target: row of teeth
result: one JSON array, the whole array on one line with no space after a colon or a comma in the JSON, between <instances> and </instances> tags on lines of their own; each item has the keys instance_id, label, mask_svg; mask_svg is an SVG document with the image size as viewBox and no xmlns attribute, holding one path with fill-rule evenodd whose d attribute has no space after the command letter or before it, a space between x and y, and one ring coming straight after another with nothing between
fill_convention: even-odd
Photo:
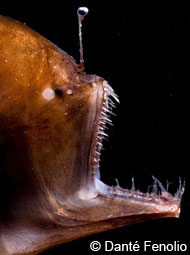
<instances>
[{"instance_id":1,"label":"row of teeth","mask_svg":"<svg viewBox=\"0 0 190 255\"><path fill-rule=\"evenodd\" d=\"M103 143L102 143L104 139L107 140L108 136L108 135L105 131L107 127L106 126L107 124L112 125L113 125L111 120L109 116L114 115L113 111L112 111L116 104L115 104L114 100L119 103L119 100L117 96L114 91L106 81L103 82L104 92L104 98L103 105L100 118L99 119L99 123L97 132L96 145L94 159L94 173L96 178L100 179L100 173L99 168L101 151L103 147Z\"/></svg>"},{"instance_id":2,"label":"row of teeth","mask_svg":"<svg viewBox=\"0 0 190 255\"><path fill-rule=\"evenodd\" d=\"M95 179L95 184L97 191L98 189L99 194L112 198L125 199L123 200L129 199L133 199L147 201L162 201L162 199L170 201L181 201L185 188L185 182L184 180L182 184L181 178L179 178L179 186L176 193L172 197L168 192L168 186L166 190L159 180L153 176L152 177L153 179L152 192L150 192L144 193L140 191L135 189L134 180L132 177L132 187L130 190L121 188L117 180L116 179L117 185L115 186L109 186L104 183L100 180L96 178Z\"/></svg>"}]
</instances>

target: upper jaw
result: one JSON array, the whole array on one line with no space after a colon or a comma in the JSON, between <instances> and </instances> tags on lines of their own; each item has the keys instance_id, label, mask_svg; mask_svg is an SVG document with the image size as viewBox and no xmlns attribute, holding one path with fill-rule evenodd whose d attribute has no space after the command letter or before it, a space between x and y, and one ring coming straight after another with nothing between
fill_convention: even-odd
<instances>
[{"instance_id":1,"label":"upper jaw","mask_svg":"<svg viewBox=\"0 0 190 255\"><path fill-rule=\"evenodd\" d=\"M82 200L87 200L93 198L97 196L97 191L95 187L95 178L100 179L100 167L99 165L103 139L107 137L107 135L105 132L105 128L107 124L112 124L110 117L112 113L112 108L115 107L115 101L119 102L118 98L108 83L102 78L97 76L91 75L86 75L82 74L80 79L83 83L87 83L91 85L92 91L91 96L89 102L89 111L86 124L85 123L86 129L86 133L88 133L88 142L86 142L90 144L90 150L89 155L83 155L88 157L88 170L84 179L87 181L82 182L77 193ZM86 144L83 145L86 147Z\"/></svg>"},{"instance_id":2,"label":"upper jaw","mask_svg":"<svg viewBox=\"0 0 190 255\"><path fill-rule=\"evenodd\" d=\"M106 134L105 129L107 125L112 125L111 116L113 113L113 109L115 106L115 102L113 101L119 102L119 100L113 89L111 87L105 80L99 77L95 77L95 83L94 81L92 85L97 86L97 96L96 113L96 117L94 121L94 124L92 134L92 140L89 166L90 170L93 174L93 177L96 178L100 179L100 160L101 152L103 145L103 140L107 138L108 135Z\"/></svg>"}]
</instances>

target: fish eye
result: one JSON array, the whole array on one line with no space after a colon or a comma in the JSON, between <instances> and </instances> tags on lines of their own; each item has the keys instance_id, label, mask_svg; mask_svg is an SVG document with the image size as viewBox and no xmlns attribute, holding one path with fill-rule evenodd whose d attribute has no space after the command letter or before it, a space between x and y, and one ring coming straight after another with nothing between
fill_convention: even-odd
<instances>
[{"instance_id":1,"label":"fish eye","mask_svg":"<svg viewBox=\"0 0 190 255\"><path fill-rule=\"evenodd\" d=\"M57 96L62 97L63 96L63 92L62 89L58 88L55 88L54 91Z\"/></svg>"}]
</instances>

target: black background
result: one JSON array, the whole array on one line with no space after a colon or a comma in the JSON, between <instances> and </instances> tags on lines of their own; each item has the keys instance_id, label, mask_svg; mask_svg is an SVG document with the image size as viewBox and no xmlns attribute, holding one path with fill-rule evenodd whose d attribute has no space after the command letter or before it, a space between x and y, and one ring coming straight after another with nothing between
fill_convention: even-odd
<instances>
[{"instance_id":1,"label":"black background","mask_svg":"<svg viewBox=\"0 0 190 255\"><path fill-rule=\"evenodd\" d=\"M1 3L0 14L14 18L26 24L53 42L79 61L78 25L76 11L79 6L85 6L89 7L89 13L83 22L83 31L84 53L86 72L90 74L96 74L108 80L120 98L120 103L115 111L116 115L113 119L114 125L109 131L110 139L105 144L102 156L101 170L102 180L108 184L115 184L116 177L122 187L131 187L131 180L134 176L136 188L143 191L147 190L148 185L152 185L152 175L156 176L166 187L166 181L171 182L169 192L175 193L179 185L179 177L185 178L186 184L185 193L182 200L182 210L180 219L163 219L130 226L84 238L55 248L43 254L49 255L74 253L91 254L89 247L90 242L94 240L100 241L111 240L116 243L150 240L160 243L167 243L177 240L190 245L188 234L184 232L188 228L190 205L189 199L190 143L190 125L189 121L190 103L190 10L184 1L140 1L75 1L67 0L55 1L39 1L35 3L31 1L8 3Z\"/></svg>"}]
</instances>

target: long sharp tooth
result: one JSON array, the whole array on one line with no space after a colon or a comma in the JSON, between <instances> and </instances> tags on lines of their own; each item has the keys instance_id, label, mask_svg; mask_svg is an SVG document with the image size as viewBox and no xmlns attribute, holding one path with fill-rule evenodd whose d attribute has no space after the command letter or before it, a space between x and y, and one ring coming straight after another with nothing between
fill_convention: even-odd
<instances>
[{"instance_id":1,"label":"long sharp tooth","mask_svg":"<svg viewBox=\"0 0 190 255\"><path fill-rule=\"evenodd\" d=\"M105 132L99 131L99 133L100 135L108 137L108 136Z\"/></svg>"},{"instance_id":2,"label":"long sharp tooth","mask_svg":"<svg viewBox=\"0 0 190 255\"><path fill-rule=\"evenodd\" d=\"M115 100L117 103L121 103L120 102L117 95L115 93L111 93L113 94L110 94Z\"/></svg>"},{"instance_id":3,"label":"long sharp tooth","mask_svg":"<svg viewBox=\"0 0 190 255\"><path fill-rule=\"evenodd\" d=\"M106 121L107 122L112 123L112 120L105 116L104 118L102 115L102 119Z\"/></svg>"},{"instance_id":4,"label":"long sharp tooth","mask_svg":"<svg viewBox=\"0 0 190 255\"><path fill-rule=\"evenodd\" d=\"M101 115L106 116L108 115L106 113L102 111L101 114Z\"/></svg>"},{"instance_id":5,"label":"long sharp tooth","mask_svg":"<svg viewBox=\"0 0 190 255\"><path fill-rule=\"evenodd\" d=\"M101 149L103 145L101 144L103 143L97 142L97 144Z\"/></svg>"},{"instance_id":6,"label":"long sharp tooth","mask_svg":"<svg viewBox=\"0 0 190 255\"><path fill-rule=\"evenodd\" d=\"M110 100L109 103L110 106L111 104L111 107L115 108L116 106L114 102Z\"/></svg>"},{"instance_id":7,"label":"long sharp tooth","mask_svg":"<svg viewBox=\"0 0 190 255\"><path fill-rule=\"evenodd\" d=\"M116 116L116 114L112 112L112 111L107 108L105 111L112 115Z\"/></svg>"},{"instance_id":8,"label":"long sharp tooth","mask_svg":"<svg viewBox=\"0 0 190 255\"><path fill-rule=\"evenodd\" d=\"M104 127L106 123L106 121L102 119L101 119L99 123L101 124L99 125L102 125Z\"/></svg>"}]
</instances>

